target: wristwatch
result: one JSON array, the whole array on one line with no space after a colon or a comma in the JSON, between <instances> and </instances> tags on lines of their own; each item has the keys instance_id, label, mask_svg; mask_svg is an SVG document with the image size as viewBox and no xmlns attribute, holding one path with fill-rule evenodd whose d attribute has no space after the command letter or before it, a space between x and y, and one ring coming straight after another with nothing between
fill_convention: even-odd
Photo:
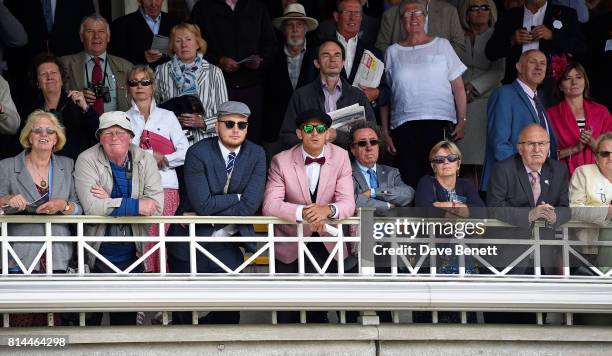
<instances>
[{"instance_id":1,"label":"wristwatch","mask_svg":"<svg viewBox=\"0 0 612 356\"><path fill-rule=\"evenodd\" d=\"M336 206L332 204L328 204L328 205L330 209L330 214L328 216L329 219L333 218L336 215L337 211Z\"/></svg>"}]
</instances>

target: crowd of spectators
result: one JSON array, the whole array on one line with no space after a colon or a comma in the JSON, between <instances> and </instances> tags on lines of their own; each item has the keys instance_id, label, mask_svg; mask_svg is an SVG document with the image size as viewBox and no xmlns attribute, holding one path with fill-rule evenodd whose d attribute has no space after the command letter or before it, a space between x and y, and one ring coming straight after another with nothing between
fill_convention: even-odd
<instances>
[{"instance_id":1,"label":"crowd of spectators","mask_svg":"<svg viewBox=\"0 0 612 356\"><path fill-rule=\"evenodd\" d=\"M361 0L316 1L204 0L185 2L187 17L182 23L174 13L162 11L164 0L139 0L139 9L112 21L96 12L98 1L50 0L33 1L0 0L0 208L6 211L41 214L131 216L176 215L248 216L260 214L305 224L304 235L325 237L338 233L332 221L353 216L360 206L386 211L403 207L422 207L432 216L452 218L479 217L474 208L496 208L490 216L528 230L539 220L547 223L541 238L553 238L554 229L570 219L569 206L598 208L575 214L581 220L603 224L612 217L612 128L610 84L612 43L610 4L591 0L576 1L412 0L391 1ZM102 256L124 270L151 247L144 243L101 242L93 246ZM89 225L86 234L100 236L158 236L157 226L114 224ZM253 245L237 243L208 243L206 247L230 268L236 268ZM361 65L368 65L364 52L375 56L385 68L379 86L354 85ZM199 225L195 232L201 236L253 236L253 225ZM296 243L276 243L276 272L298 272ZM170 272L190 272L188 246L179 243L168 246ZM335 128L330 112L356 104L362 106L365 114L346 128ZM72 244L54 244L53 268L64 272L73 256ZM9 224L9 235L44 235L44 224ZM13 244L14 251L26 265L36 257L39 245L23 242ZM321 242L308 245L314 259L321 264L327 261L334 244ZM238 323L240 314L218 311L200 320L205 323ZM584 249L595 265L610 265L609 250ZM609 240L608 234L593 228L575 232L584 241ZM204 255L197 259L198 272L219 273L225 271ZM355 245L344 245L345 272L356 270ZM93 274L113 271L91 253L87 262ZM136 315L120 312L111 316L111 324L133 324ZM159 263L155 255L135 271L158 272ZM440 270L457 274L457 260L442 260ZM295 225L276 226L276 236L295 235ZM280 322L297 322L300 316L294 312L279 313ZM71 235L69 225L53 224L55 235ZM543 249L544 260L556 261L557 249ZM308 313L308 320L326 322L325 313ZM176 312L175 323L190 323L190 315ZM18 264L10 257L9 273L22 273ZM166 233L182 236L185 227L173 226ZM554 275L558 266L551 262L543 272ZM503 257L515 256L515 247L507 247ZM528 267L520 265L514 271L529 273ZM45 202L32 210L28 207L41 199ZM87 322L99 325L100 315ZM315 272L314 266L306 264L306 272Z\"/></svg>"}]
</instances>

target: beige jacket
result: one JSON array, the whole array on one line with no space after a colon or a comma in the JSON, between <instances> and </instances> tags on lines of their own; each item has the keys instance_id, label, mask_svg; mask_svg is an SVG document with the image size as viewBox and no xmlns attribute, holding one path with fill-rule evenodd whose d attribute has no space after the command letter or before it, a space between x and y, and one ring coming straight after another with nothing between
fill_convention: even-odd
<instances>
[{"instance_id":1,"label":"beige jacket","mask_svg":"<svg viewBox=\"0 0 612 356\"><path fill-rule=\"evenodd\" d=\"M612 183L604 176L600 172L596 164L589 164L578 167L573 173L570 184L569 191L570 206L572 210L572 219L593 223L599 225L606 225L608 222L607 216L608 208L612 201ZM594 242L599 240L600 229L594 228L576 229L576 238L581 241ZM599 249L595 246L583 246L580 250L586 254L596 254Z\"/></svg>"},{"instance_id":2,"label":"beige jacket","mask_svg":"<svg viewBox=\"0 0 612 356\"><path fill-rule=\"evenodd\" d=\"M74 175L76 191L85 215L101 215L106 216L111 215L113 209L121 205L122 198L113 198L99 199L90 192L91 187L96 184L101 185L107 192L111 192L113 187L113 181L111 165L99 143L80 154L76 162ZM132 157L132 192L131 197L136 199L145 198L150 198L158 202L159 206L163 208L163 190L161 186L161 179L156 162L152 156L131 143L129 150ZM85 229L85 236L105 236L106 223L105 224L87 225ZM150 224L132 224L132 231L135 236L147 236ZM135 244L139 253L143 253L146 242L140 242ZM89 255L88 263L92 268L95 261L95 256ZM99 251L100 241L92 244L95 249ZM160 209L155 215L161 215Z\"/></svg>"},{"instance_id":3,"label":"beige jacket","mask_svg":"<svg viewBox=\"0 0 612 356\"><path fill-rule=\"evenodd\" d=\"M107 54L108 61L116 83L117 111L126 111L130 109L131 105L127 95L127 77L133 65L128 61L120 57ZM85 64L86 56L85 52L80 52L75 54L64 56L60 58L66 70L66 77L64 80L64 86L66 90L82 90L87 87L85 71Z\"/></svg>"}]
</instances>

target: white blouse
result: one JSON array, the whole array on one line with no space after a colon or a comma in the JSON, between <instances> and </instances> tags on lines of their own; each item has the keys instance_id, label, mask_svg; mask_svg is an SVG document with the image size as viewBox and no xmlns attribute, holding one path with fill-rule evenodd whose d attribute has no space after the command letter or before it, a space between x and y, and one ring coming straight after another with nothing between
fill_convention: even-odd
<instances>
[{"instance_id":1,"label":"white blouse","mask_svg":"<svg viewBox=\"0 0 612 356\"><path fill-rule=\"evenodd\" d=\"M169 165L170 166L160 169L162 188L179 189L177 176L174 168L184 164L185 157L189 144L178 120L173 112L160 108L156 106L155 100L152 100L151 104L149 117L146 121L133 100L132 101L132 107L126 113L131 120L134 136L132 143L139 146L142 133L145 129L155 133L168 139L174 144L175 152L165 155ZM146 151L152 154L151 149Z\"/></svg>"}]
</instances>

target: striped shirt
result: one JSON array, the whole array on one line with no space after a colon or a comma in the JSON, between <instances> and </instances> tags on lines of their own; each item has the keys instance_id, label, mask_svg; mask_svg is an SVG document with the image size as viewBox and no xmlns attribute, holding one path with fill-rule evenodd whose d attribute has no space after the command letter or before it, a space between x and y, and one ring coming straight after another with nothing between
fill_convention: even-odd
<instances>
[{"instance_id":1,"label":"striped shirt","mask_svg":"<svg viewBox=\"0 0 612 356\"><path fill-rule=\"evenodd\" d=\"M202 61L203 69L201 75L197 78L197 82L199 90L199 98L202 102L204 110L204 118L206 125L206 130L202 129L189 129L189 144L191 145L205 138L216 136L215 129L215 124L217 120L217 107L228 100L226 84L221 69L205 60ZM180 96L179 89L175 84L173 75L171 69L171 61L158 66L156 69L156 79L157 87L156 96L157 102L161 103L174 97Z\"/></svg>"}]
</instances>

